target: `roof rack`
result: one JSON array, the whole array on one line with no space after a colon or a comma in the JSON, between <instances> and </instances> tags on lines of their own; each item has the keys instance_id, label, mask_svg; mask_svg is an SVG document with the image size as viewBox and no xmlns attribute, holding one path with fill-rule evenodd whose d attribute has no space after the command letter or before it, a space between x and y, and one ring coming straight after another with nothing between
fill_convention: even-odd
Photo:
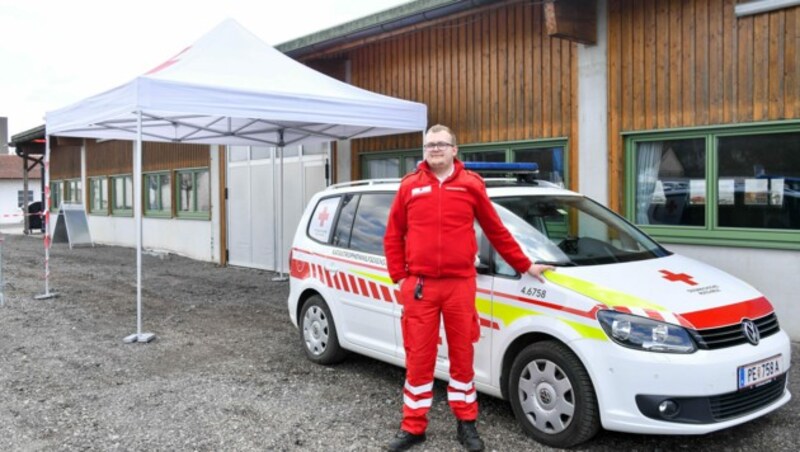
<instances>
[{"instance_id":1,"label":"roof rack","mask_svg":"<svg viewBox=\"0 0 800 452\"><path fill-rule=\"evenodd\" d=\"M487 162L465 162L465 168L474 171L486 174L511 174L515 176L517 182L537 185L541 182L536 179L538 172L538 164L533 162L515 163Z\"/></svg>"},{"instance_id":2,"label":"roof rack","mask_svg":"<svg viewBox=\"0 0 800 452\"><path fill-rule=\"evenodd\" d=\"M348 187L363 186L368 186L381 184L398 183L402 180L398 178L387 178L385 179L368 179L352 181L349 181L333 184L327 187L326 190L342 188Z\"/></svg>"}]
</instances>

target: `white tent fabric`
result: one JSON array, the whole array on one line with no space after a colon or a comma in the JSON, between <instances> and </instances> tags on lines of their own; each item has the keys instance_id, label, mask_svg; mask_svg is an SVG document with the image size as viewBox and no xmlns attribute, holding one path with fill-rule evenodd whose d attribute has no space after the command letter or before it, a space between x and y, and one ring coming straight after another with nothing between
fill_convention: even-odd
<instances>
[{"instance_id":1,"label":"white tent fabric","mask_svg":"<svg viewBox=\"0 0 800 452\"><path fill-rule=\"evenodd\" d=\"M142 137L147 141L178 142L213 144L288 145L306 142L366 137L423 130L426 125L426 105L377 94L349 85L310 69L269 46L232 19L223 22L192 45L152 70L124 85L46 114L46 128L49 135L105 139L136 139L137 112L142 111Z\"/></svg>"},{"instance_id":2,"label":"white tent fabric","mask_svg":"<svg viewBox=\"0 0 800 452\"><path fill-rule=\"evenodd\" d=\"M49 187L50 136L131 140L136 142L133 159L134 200L142 199L142 141L237 145L263 145L281 147L308 143L423 131L427 121L427 106L421 104L373 93L336 80L300 64L266 44L233 20L226 20L189 47L145 74L124 85L46 114L45 188ZM137 333L124 338L126 342L149 342L154 336L141 329L141 270L142 220L141 203L135 202L134 207L137 249ZM45 239L45 274L49 274L49 242ZM49 189L47 195L45 217L49 218ZM50 295L47 278L44 297Z\"/></svg>"}]
</instances>

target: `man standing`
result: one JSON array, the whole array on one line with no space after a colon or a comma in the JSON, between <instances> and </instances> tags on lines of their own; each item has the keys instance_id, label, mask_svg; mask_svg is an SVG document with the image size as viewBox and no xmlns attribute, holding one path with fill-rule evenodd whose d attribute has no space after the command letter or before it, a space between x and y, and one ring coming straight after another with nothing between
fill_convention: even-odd
<instances>
[{"instance_id":1,"label":"man standing","mask_svg":"<svg viewBox=\"0 0 800 452\"><path fill-rule=\"evenodd\" d=\"M399 286L403 305L402 329L406 358L407 375L404 387L403 418L400 431L386 449L393 451L402 451L424 441L428 411L431 405L440 316L444 319L450 362L450 378L448 386L448 401L457 420L457 438L468 451L481 451L485 447L475 427L478 410L474 382L474 344L479 339L480 329L475 305L476 283L474 262L478 247L473 225L476 218L492 244L508 263L521 273L526 272L542 281L541 273L554 267L534 264L523 252L500 220L487 195L481 176L464 169L464 164L455 157L458 150L455 136L447 126L435 125L426 132L423 149L424 159L416 171L404 178L390 212L384 243L389 275Z\"/></svg>"}]
</instances>

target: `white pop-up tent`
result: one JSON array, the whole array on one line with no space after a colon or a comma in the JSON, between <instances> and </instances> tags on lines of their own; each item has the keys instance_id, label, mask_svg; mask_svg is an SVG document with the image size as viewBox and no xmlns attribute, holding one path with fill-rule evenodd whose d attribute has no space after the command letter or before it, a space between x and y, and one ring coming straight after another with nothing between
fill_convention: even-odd
<instances>
[{"instance_id":1,"label":"white pop-up tent","mask_svg":"<svg viewBox=\"0 0 800 452\"><path fill-rule=\"evenodd\" d=\"M148 72L121 86L46 114L46 124L45 187L49 187L49 136L135 140L133 160L134 200L141 200L142 162L142 141L236 145L283 146L423 131L427 121L426 105L373 93L336 80L298 63L265 43L231 19L223 22L192 45ZM142 205L134 201L137 259L137 333L125 338L129 342L148 342L153 336L141 332L141 285ZM49 253L44 260L48 266Z\"/></svg>"}]
</instances>

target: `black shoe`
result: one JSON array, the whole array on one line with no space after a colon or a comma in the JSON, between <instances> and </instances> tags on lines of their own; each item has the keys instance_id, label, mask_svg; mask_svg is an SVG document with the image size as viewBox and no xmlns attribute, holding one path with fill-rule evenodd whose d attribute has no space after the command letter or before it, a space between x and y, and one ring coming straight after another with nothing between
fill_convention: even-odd
<instances>
[{"instance_id":1,"label":"black shoe","mask_svg":"<svg viewBox=\"0 0 800 452\"><path fill-rule=\"evenodd\" d=\"M481 439L478 433L475 425L475 421L458 421L457 432L457 437L460 443L470 452L479 452L484 450L484 443Z\"/></svg>"},{"instance_id":2,"label":"black shoe","mask_svg":"<svg viewBox=\"0 0 800 452\"><path fill-rule=\"evenodd\" d=\"M401 430L395 437L386 447L386 451L399 452L407 450L417 444L424 442L426 439L425 433L417 435Z\"/></svg>"}]
</instances>

